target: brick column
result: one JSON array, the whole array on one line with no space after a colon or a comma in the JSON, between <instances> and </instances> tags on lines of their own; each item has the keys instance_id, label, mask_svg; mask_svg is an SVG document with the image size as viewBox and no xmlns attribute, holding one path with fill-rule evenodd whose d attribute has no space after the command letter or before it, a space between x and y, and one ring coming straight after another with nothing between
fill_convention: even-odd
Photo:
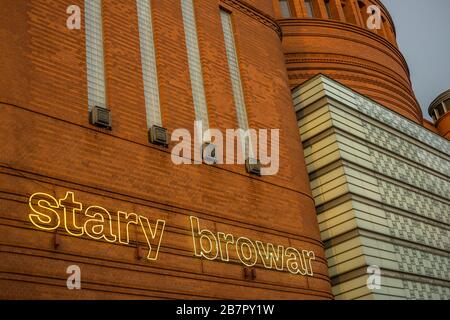
<instances>
[{"instance_id":1,"label":"brick column","mask_svg":"<svg viewBox=\"0 0 450 320\"><path fill-rule=\"evenodd\" d=\"M328 15L327 10L325 6L324 0L316 0L316 4L317 10L319 14L317 17L317 18L328 19Z\"/></svg>"},{"instance_id":2,"label":"brick column","mask_svg":"<svg viewBox=\"0 0 450 320\"><path fill-rule=\"evenodd\" d=\"M301 17L306 17L306 13L304 5L303 0L292 0L293 6L293 10L295 13L296 17L303 18Z\"/></svg>"},{"instance_id":3,"label":"brick column","mask_svg":"<svg viewBox=\"0 0 450 320\"><path fill-rule=\"evenodd\" d=\"M341 21L345 21L345 17L344 12L342 6L341 0L331 0L330 3L331 8L331 12L333 16L333 19Z\"/></svg>"}]
</instances>

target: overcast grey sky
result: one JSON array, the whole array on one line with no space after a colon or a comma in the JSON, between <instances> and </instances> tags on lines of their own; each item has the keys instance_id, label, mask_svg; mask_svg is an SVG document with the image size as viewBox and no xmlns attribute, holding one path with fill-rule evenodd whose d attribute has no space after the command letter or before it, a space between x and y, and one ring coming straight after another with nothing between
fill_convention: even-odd
<instances>
[{"instance_id":1,"label":"overcast grey sky","mask_svg":"<svg viewBox=\"0 0 450 320\"><path fill-rule=\"evenodd\" d=\"M414 90L421 106L425 116L429 118L427 110L430 103L442 92L450 89L450 0L382 0L383 4L387 7L393 18L396 26L397 34L397 39L401 50L407 61L410 68Z\"/></svg>"}]
</instances>

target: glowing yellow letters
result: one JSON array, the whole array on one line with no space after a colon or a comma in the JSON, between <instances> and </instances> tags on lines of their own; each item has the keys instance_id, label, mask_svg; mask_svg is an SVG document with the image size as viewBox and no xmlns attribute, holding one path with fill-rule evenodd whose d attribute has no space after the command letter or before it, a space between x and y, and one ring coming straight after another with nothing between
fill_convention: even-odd
<instances>
[{"instance_id":1,"label":"glowing yellow letters","mask_svg":"<svg viewBox=\"0 0 450 320\"><path fill-rule=\"evenodd\" d=\"M115 217L116 223L111 215L105 208L98 206L91 206L83 211L83 204L75 200L74 192L67 192L64 198L58 200L49 194L41 193L34 193L29 200L30 211L29 218L32 224L38 228L47 231L57 230L61 225L72 236L79 237L83 236L98 240L128 245L130 244L130 226L135 224L135 230L141 230L148 244L147 260L157 261L166 224L165 220L158 220L153 225L147 217L135 214L118 211ZM194 253L196 257L227 262L233 257L235 261L239 261L247 267L259 266L280 271L285 271L295 274L313 276L312 261L316 259L313 251L299 250L292 247L276 246L271 243L264 243L260 241L253 241L245 237L241 237L236 240L233 235L220 232L216 234L209 230L200 227L200 219L190 216Z\"/></svg>"},{"instance_id":2,"label":"glowing yellow letters","mask_svg":"<svg viewBox=\"0 0 450 320\"><path fill-rule=\"evenodd\" d=\"M29 218L33 225L40 229L48 231L57 229L62 224L68 234L76 237L80 237L84 235L95 240L104 240L111 243L129 244L130 240L129 229L130 224L141 225L146 240L148 244L148 259L153 261L157 259L165 227L165 221L159 219L154 226L146 217L137 215L133 213L128 214L120 211L117 214L117 224L113 224L113 219L110 213L104 208L97 206L91 206L86 209L83 216L83 204L75 201L75 196L73 192L67 192L65 198L57 200L52 196L44 193L37 193L32 195L29 200L29 206L33 212L29 214Z\"/></svg>"},{"instance_id":3,"label":"glowing yellow letters","mask_svg":"<svg viewBox=\"0 0 450 320\"><path fill-rule=\"evenodd\" d=\"M140 216L139 218L144 234L149 246L149 252L147 258L154 261L157 260L160 246L162 239L163 231L165 227L165 221L159 219L153 231L150 221L146 217Z\"/></svg>"},{"instance_id":4,"label":"glowing yellow letters","mask_svg":"<svg viewBox=\"0 0 450 320\"><path fill-rule=\"evenodd\" d=\"M230 234L226 235L220 232L216 235L208 229L201 229L199 219L192 216L190 218L195 256L205 258L209 260L221 260L226 262L230 260L230 248L234 247L236 251L237 260L247 267L253 267L259 263L264 267L268 269L275 269L281 271L286 271L295 274L313 276L312 261L316 259L313 251L300 251L291 247L286 248L280 245L276 247L270 243L265 244L260 241L253 241L245 237L241 237L235 240L234 236Z\"/></svg>"},{"instance_id":5,"label":"glowing yellow letters","mask_svg":"<svg viewBox=\"0 0 450 320\"><path fill-rule=\"evenodd\" d=\"M60 223L60 218L58 214L55 209L58 209L59 207L58 201L53 197L49 195L41 193L36 193L30 198L29 205L33 213L32 212L29 216L30 221L37 227L41 229L49 231L54 230L58 228Z\"/></svg>"}]
</instances>

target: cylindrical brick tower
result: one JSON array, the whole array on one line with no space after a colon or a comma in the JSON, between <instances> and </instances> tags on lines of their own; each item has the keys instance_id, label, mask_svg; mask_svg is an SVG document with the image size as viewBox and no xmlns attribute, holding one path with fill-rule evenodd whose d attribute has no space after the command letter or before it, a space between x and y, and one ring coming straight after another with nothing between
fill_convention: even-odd
<instances>
[{"instance_id":1,"label":"cylindrical brick tower","mask_svg":"<svg viewBox=\"0 0 450 320\"><path fill-rule=\"evenodd\" d=\"M283 32L283 44L291 87L297 86L319 73L326 75L364 95L422 125L423 121L422 112L413 92L411 84L409 71L406 61L397 46L394 22L380 0L273 0L276 13ZM381 11L381 24L379 29L369 29L367 22L369 15L368 10L371 5L376 5Z\"/></svg>"},{"instance_id":2,"label":"cylindrical brick tower","mask_svg":"<svg viewBox=\"0 0 450 320\"><path fill-rule=\"evenodd\" d=\"M441 135L446 138L450 140L450 90L447 90L436 98L431 104L428 110L430 116L433 118L435 126L438 130Z\"/></svg>"}]
</instances>

